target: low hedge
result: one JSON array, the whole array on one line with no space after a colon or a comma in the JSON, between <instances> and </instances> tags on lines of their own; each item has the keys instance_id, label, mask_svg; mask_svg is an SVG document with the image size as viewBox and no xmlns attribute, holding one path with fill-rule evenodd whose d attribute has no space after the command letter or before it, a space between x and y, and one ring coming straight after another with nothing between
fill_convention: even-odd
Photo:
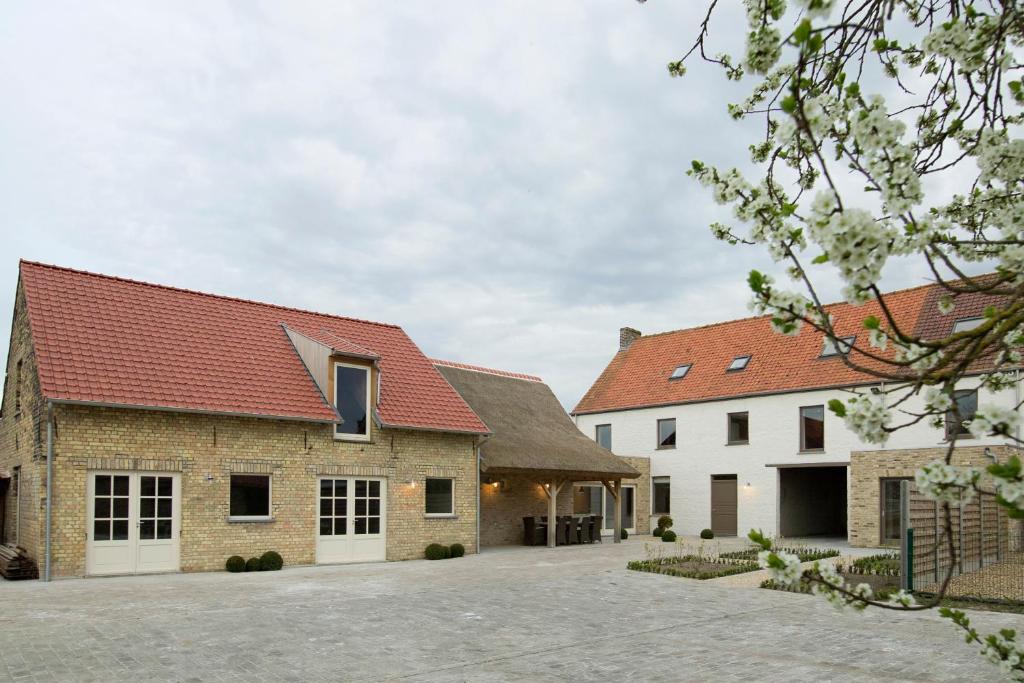
<instances>
[{"instance_id":1,"label":"low hedge","mask_svg":"<svg viewBox=\"0 0 1024 683\"><path fill-rule=\"evenodd\" d=\"M244 572L246 569L246 560L240 556L235 555L228 558L225 564L226 571L234 573Z\"/></svg>"},{"instance_id":2,"label":"low hedge","mask_svg":"<svg viewBox=\"0 0 1024 683\"><path fill-rule=\"evenodd\" d=\"M262 564L260 558L254 557L250 557L245 563L245 572L262 571Z\"/></svg>"},{"instance_id":3,"label":"low hedge","mask_svg":"<svg viewBox=\"0 0 1024 683\"><path fill-rule=\"evenodd\" d=\"M628 535L629 535L626 529L624 527L621 531L621 539L624 540L628 539Z\"/></svg>"},{"instance_id":4,"label":"low hedge","mask_svg":"<svg viewBox=\"0 0 1024 683\"><path fill-rule=\"evenodd\" d=\"M652 531L652 535L656 537L661 537L666 530L667 529L660 526L658 526Z\"/></svg>"},{"instance_id":5,"label":"low hedge","mask_svg":"<svg viewBox=\"0 0 1024 683\"><path fill-rule=\"evenodd\" d=\"M680 566L688 562L697 563L715 563L715 560L703 557L689 555L683 557L665 558L661 560L642 560L632 561L627 564L627 569L632 570L702 580L710 579L759 570L758 563L736 563L709 571Z\"/></svg>"},{"instance_id":6,"label":"low hedge","mask_svg":"<svg viewBox=\"0 0 1024 683\"><path fill-rule=\"evenodd\" d=\"M283 559L281 555L275 551L267 551L261 556L260 561L262 570L269 571L279 571L283 566Z\"/></svg>"},{"instance_id":7,"label":"low hedge","mask_svg":"<svg viewBox=\"0 0 1024 683\"><path fill-rule=\"evenodd\" d=\"M674 542L677 537L676 533L670 529L663 530L661 537L663 542Z\"/></svg>"},{"instance_id":8,"label":"low hedge","mask_svg":"<svg viewBox=\"0 0 1024 683\"><path fill-rule=\"evenodd\" d=\"M658 519L657 523L658 527L663 529L667 529L673 526L673 520L671 516L665 515L661 515Z\"/></svg>"},{"instance_id":9,"label":"low hedge","mask_svg":"<svg viewBox=\"0 0 1024 683\"><path fill-rule=\"evenodd\" d=\"M436 543L432 543L425 548L425 556L427 560L436 560L447 559L450 555L450 549L446 546Z\"/></svg>"},{"instance_id":10,"label":"low hedge","mask_svg":"<svg viewBox=\"0 0 1024 683\"><path fill-rule=\"evenodd\" d=\"M714 538L714 532L708 528L704 528L700 533L700 538L707 540Z\"/></svg>"},{"instance_id":11,"label":"low hedge","mask_svg":"<svg viewBox=\"0 0 1024 683\"><path fill-rule=\"evenodd\" d=\"M465 548L462 544L456 543L450 546L450 558L457 558L465 556Z\"/></svg>"}]
</instances>

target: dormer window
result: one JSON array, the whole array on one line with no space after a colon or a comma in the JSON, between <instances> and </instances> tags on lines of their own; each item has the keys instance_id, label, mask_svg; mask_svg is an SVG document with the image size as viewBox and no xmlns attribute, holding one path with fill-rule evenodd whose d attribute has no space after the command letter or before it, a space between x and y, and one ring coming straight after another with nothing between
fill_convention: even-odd
<instances>
[{"instance_id":1,"label":"dormer window","mask_svg":"<svg viewBox=\"0 0 1024 683\"><path fill-rule=\"evenodd\" d=\"M334 364L334 389L335 407L341 419L341 423L336 425L335 433L338 438L364 440L369 439L369 421L371 401L371 390L370 374L371 370L369 366L348 364L339 362Z\"/></svg>"},{"instance_id":2,"label":"dormer window","mask_svg":"<svg viewBox=\"0 0 1024 683\"><path fill-rule=\"evenodd\" d=\"M825 336L821 356L822 358L848 354L855 343L856 335L852 336L842 337L835 340Z\"/></svg>"},{"instance_id":3,"label":"dormer window","mask_svg":"<svg viewBox=\"0 0 1024 683\"><path fill-rule=\"evenodd\" d=\"M726 370L732 372L740 371L745 369L749 363L751 356L749 355L735 357Z\"/></svg>"},{"instance_id":4,"label":"dormer window","mask_svg":"<svg viewBox=\"0 0 1024 683\"><path fill-rule=\"evenodd\" d=\"M684 364L676 367L669 377L670 380L678 380L684 378L687 374L691 368L692 364Z\"/></svg>"},{"instance_id":5,"label":"dormer window","mask_svg":"<svg viewBox=\"0 0 1024 683\"><path fill-rule=\"evenodd\" d=\"M964 318L956 320L953 327L953 333L959 333L968 331L976 328L985 321L985 317L974 317L970 318Z\"/></svg>"}]
</instances>

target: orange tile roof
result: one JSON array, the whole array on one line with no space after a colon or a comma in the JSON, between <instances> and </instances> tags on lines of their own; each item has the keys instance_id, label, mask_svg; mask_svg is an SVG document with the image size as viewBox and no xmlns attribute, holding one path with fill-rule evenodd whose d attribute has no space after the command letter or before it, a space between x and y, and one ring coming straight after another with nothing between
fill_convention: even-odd
<instances>
[{"instance_id":1,"label":"orange tile roof","mask_svg":"<svg viewBox=\"0 0 1024 683\"><path fill-rule=\"evenodd\" d=\"M23 261L20 270L44 398L55 400L325 421L336 421L336 413L319 392L287 337L283 325L313 338L330 336L335 345L344 344L380 357L381 388L377 414L384 425L457 432L486 433L487 428L399 326L328 315Z\"/></svg>"},{"instance_id":2,"label":"orange tile roof","mask_svg":"<svg viewBox=\"0 0 1024 683\"><path fill-rule=\"evenodd\" d=\"M869 383L874 380L868 375L847 367L839 356L821 358L823 335L806 327L797 338L784 336L771 331L769 316L761 316L638 337L627 350L618 352L573 410L574 414L590 413L754 395ZM927 285L888 294L884 300L903 329L916 330L926 321L935 333L940 326L951 330L954 318L966 317L961 309L947 316L938 314L934 296L930 297L936 286ZM842 303L826 306L834 318L835 331L841 336L858 335L857 343L866 342L863 320L871 314L883 318L878 302L873 301L860 306ZM752 356L745 370L731 372L725 371L735 357ZM681 380L668 380L675 367L692 362L690 371ZM862 358L858 362L867 367L876 362Z\"/></svg>"}]
</instances>

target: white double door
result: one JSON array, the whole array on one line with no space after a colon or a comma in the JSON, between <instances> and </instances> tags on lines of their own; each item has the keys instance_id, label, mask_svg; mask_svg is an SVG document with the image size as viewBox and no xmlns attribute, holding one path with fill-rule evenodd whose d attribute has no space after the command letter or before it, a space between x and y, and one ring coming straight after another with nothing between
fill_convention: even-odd
<instances>
[{"instance_id":1,"label":"white double door","mask_svg":"<svg viewBox=\"0 0 1024 683\"><path fill-rule=\"evenodd\" d=\"M380 561L386 560L386 479L362 477L321 477L318 482L317 500L318 506L316 560L321 564Z\"/></svg>"},{"instance_id":2,"label":"white double door","mask_svg":"<svg viewBox=\"0 0 1024 683\"><path fill-rule=\"evenodd\" d=\"M88 502L86 570L89 575L107 575L177 571L180 567L180 544L181 486L180 475L175 473L131 472L88 472L87 497Z\"/></svg>"}]
</instances>

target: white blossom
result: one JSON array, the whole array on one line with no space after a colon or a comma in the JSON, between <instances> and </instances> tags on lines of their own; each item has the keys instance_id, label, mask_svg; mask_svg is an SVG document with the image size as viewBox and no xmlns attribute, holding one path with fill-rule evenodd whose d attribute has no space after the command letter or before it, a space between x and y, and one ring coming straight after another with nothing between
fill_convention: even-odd
<instances>
[{"instance_id":1,"label":"white blossom","mask_svg":"<svg viewBox=\"0 0 1024 683\"><path fill-rule=\"evenodd\" d=\"M971 467L956 467L938 460L923 467L915 473L915 484L918 490L928 498L938 501L958 505L962 502L967 503L973 500L974 494L973 484L980 478L980 471Z\"/></svg>"},{"instance_id":2,"label":"white blossom","mask_svg":"<svg viewBox=\"0 0 1024 683\"><path fill-rule=\"evenodd\" d=\"M939 387L929 387L925 393L925 399L926 405L929 411L945 413L953 407L953 401L950 395Z\"/></svg>"},{"instance_id":3,"label":"white blossom","mask_svg":"<svg viewBox=\"0 0 1024 683\"><path fill-rule=\"evenodd\" d=\"M792 586L799 582L802 575L799 558L794 554L783 551L762 550L758 554L758 562L760 567L768 570L771 579L783 586Z\"/></svg>"},{"instance_id":4,"label":"white blossom","mask_svg":"<svg viewBox=\"0 0 1024 683\"><path fill-rule=\"evenodd\" d=\"M866 395L860 395L848 400L844 419L846 426L862 440L868 443L883 444L887 441L889 435L886 429L892 421L892 413L887 409L882 400L874 400Z\"/></svg>"},{"instance_id":5,"label":"white blossom","mask_svg":"<svg viewBox=\"0 0 1024 683\"><path fill-rule=\"evenodd\" d=\"M977 438L981 438L994 434L1009 434L1020 422L1020 414L1013 408L990 405L977 408L972 420L965 423L973 436Z\"/></svg>"}]
</instances>

